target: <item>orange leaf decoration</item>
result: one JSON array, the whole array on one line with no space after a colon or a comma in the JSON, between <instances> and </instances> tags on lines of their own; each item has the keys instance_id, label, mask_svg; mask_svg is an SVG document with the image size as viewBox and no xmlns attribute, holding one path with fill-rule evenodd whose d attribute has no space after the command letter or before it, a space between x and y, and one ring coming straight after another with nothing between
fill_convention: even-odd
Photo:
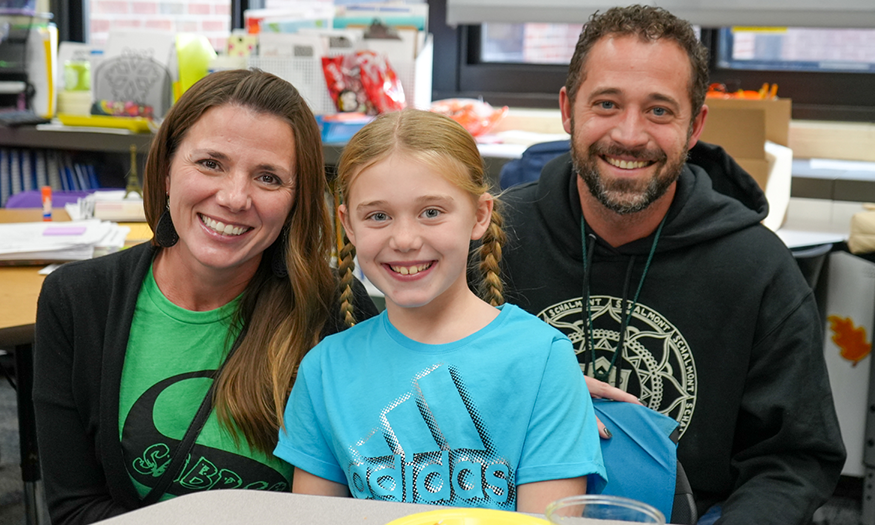
<instances>
[{"instance_id":1,"label":"orange leaf decoration","mask_svg":"<svg viewBox=\"0 0 875 525\"><path fill-rule=\"evenodd\" d=\"M830 329L833 334L831 338L834 343L839 347L841 357L852 362L852 366L856 366L859 362L869 355L871 351L871 343L867 341L866 330L862 327L857 327L850 318L842 318L831 314L827 319L830 324Z\"/></svg>"}]
</instances>

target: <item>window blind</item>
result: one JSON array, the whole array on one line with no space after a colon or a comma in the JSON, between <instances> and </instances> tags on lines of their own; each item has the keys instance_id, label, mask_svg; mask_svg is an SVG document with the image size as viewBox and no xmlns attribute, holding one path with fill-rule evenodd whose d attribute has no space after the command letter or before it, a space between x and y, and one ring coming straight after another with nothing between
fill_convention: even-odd
<instances>
[{"instance_id":1,"label":"window blind","mask_svg":"<svg viewBox=\"0 0 875 525\"><path fill-rule=\"evenodd\" d=\"M639 2L643 4L657 5L694 24L706 27L741 26L783 26L806 27L861 28L875 28L875 0L669 0L661 2ZM617 5L627 5L635 1L616 3L609 0L447 0L447 21L448 25L465 24L478 24L488 22L509 22L584 23L595 10L603 11Z\"/></svg>"}]
</instances>

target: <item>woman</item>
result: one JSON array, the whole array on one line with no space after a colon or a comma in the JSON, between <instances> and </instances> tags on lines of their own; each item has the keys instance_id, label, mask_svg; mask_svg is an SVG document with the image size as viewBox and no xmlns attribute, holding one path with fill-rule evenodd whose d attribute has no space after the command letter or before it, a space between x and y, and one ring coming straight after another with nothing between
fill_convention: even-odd
<instances>
[{"instance_id":1,"label":"woman","mask_svg":"<svg viewBox=\"0 0 875 525\"><path fill-rule=\"evenodd\" d=\"M154 241L109 256L66 265L47 277L39 300L36 331L34 401L46 493L53 523L87 523L117 515L158 500L195 491L219 488L290 489L292 468L271 455L283 420L283 411L300 359L322 336L342 329L336 281L329 264L332 235L324 197L325 181L318 127L304 100L289 83L265 72L238 70L210 74L188 90L171 109L153 141L145 169L145 210ZM355 293L358 318L369 317L377 312L359 283Z\"/></svg>"}]
</instances>

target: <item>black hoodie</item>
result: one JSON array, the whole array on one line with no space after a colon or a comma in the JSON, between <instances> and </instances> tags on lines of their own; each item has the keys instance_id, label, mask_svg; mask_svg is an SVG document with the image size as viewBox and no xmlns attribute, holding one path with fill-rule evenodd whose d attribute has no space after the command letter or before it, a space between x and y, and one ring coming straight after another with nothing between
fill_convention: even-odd
<instances>
[{"instance_id":1,"label":"black hoodie","mask_svg":"<svg viewBox=\"0 0 875 525\"><path fill-rule=\"evenodd\" d=\"M608 381L638 396L643 403L679 421L681 434L678 453L695 493L700 514L713 503L724 501L722 524L807 524L816 508L833 493L845 456L823 357L822 326L814 298L787 247L761 223L769 207L756 182L720 148L700 143L694 147L677 183L676 192L654 250L654 234L615 248L598 238L587 226L589 282L585 288L580 200L569 154L563 155L546 164L539 181L507 190L503 197L508 237L502 260L507 299L563 331L574 343L581 365L593 376L586 338L595 346L596 370L609 371ZM624 317L627 322L624 358L611 363ZM637 303L625 317L620 306L624 296L630 306L637 292ZM581 308L587 294L591 308Z\"/></svg>"}]
</instances>

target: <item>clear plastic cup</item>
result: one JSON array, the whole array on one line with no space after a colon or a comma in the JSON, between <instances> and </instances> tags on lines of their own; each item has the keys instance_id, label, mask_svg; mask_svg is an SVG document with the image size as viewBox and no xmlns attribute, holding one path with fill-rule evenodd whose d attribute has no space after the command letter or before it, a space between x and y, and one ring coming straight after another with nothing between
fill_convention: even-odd
<instances>
[{"instance_id":1,"label":"clear plastic cup","mask_svg":"<svg viewBox=\"0 0 875 525\"><path fill-rule=\"evenodd\" d=\"M563 498L550 503L547 507L545 513L550 523L557 525L562 524L568 525L589 523L583 518L589 520L600 520L665 525L666 521L664 515L657 509L647 504L632 499L608 495L582 495Z\"/></svg>"}]
</instances>

